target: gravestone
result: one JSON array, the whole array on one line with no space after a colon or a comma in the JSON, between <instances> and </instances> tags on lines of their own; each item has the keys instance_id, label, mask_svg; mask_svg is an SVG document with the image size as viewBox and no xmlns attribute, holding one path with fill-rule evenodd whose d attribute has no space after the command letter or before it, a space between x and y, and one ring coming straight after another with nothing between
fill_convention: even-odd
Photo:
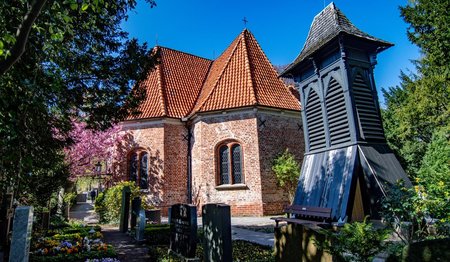
<instances>
[{"instance_id":1,"label":"gravestone","mask_svg":"<svg viewBox=\"0 0 450 262\"><path fill-rule=\"evenodd\" d=\"M124 233L128 231L129 219L130 206L130 202L131 192L129 187L125 186L122 191L122 201L121 206L120 221L119 230Z\"/></svg>"},{"instance_id":2,"label":"gravestone","mask_svg":"<svg viewBox=\"0 0 450 262\"><path fill-rule=\"evenodd\" d=\"M190 258L194 258L196 249L197 241L197 214L195 205L181 204L177 204L171 206L170 213L170 251L187 259Z\"/></svg>"},{"instance_id":3,"label":"gravestone","mask_svg":"<svg viewBox=\"0 0 450 262\"><path fill-rule=\"evenodd\" d=\"M135 237L138 242L143 241L144 241L144 235L146 224L146 218L145 211L146 210L142 209L138 212L136 229L136 233Z\"/></svg>"},{"instance_id":4,"label":"gravestone","mask_svg":"<svg viewBox=\"0 0 450 262\"><path fill-rule=\"evenodd\" d=\"M33 206L22 206L16 208L13 223L13 228L11 245L9 258L9 262L19 262L28 261L29 257L30 244L31 238L33 219Z\"/></svg>"},{"instance_id":5,"label":"gravestone","mask_svg":"<svg viewBox=\"0 0 450 262\"><path fill-rule=\"evenodd\" d=\"M211 262L217 261L228 262L232 262L232 248L231 225L231 219L230 206L225 204L207 204L202 206L202 216L204 235L203 247L204 251L204 261Z\"/></svg>"},{"instance_id":6,"label":"gravestone","mask_svg":"<svg viewBox=\"0 0 450 262\"><path fill-rule=\"evenodd\" d=\"M141 198L139 197L134 197L131 203L131 217L130 226L131 230L134 230L136 226L137 219L141 208Z\"/></svg>"},{"instance_id":7,"label":"gravestone","mask_svg":"<svg viewBox=\"0 0 450 262\"><path fill-rule=\"evenodd\" d=\"M43 211L42 214L42 227L44 230L48 230L50 225L50 212L48 211Z\"/></svg>"},{"instance_id":8,"label":"gravestone","mask_svg":"<svg viewBox=\"0 0 450 262\"><path fill-rule=\"evenodd\" d=\"M9 233L11 225L11 220L13 216L13 210L12 206L13 204L13 194L12 192L8 192L3 194L1 203L0 212L0 245L4 248L8 246L9 244Z\"/></svg>"}]
</instances>

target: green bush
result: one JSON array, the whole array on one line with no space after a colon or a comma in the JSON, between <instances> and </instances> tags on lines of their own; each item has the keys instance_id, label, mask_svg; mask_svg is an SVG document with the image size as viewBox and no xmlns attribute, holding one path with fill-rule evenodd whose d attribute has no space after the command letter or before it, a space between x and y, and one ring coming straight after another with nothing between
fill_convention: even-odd
<instances>
[{"instance_id":1,"label":"green bush","mask_svg":"<svg viewBox=\"0 0 450 262\"><path fill-rule=\"evenodd\" d=\"M437 210L442 211L448 209L449 201L444 198L445 194L440 197L435 197L424 192L421 185L410 188L406 188L401 182L390 188L387 195L382 201L382 216L387 224L402 241L404 246L412 243L428 239L449 237L448 220L449 214L440 213L442 215L436 217L435 215L439 214ZM438 183L434 186L439 187L441 183ZM430 217L435 219L432 223Z\"/></svg>"},{"instance_id":2,"label":"green bush","mask_svg":"<svg viewBox=\"0 0 450 262\"><path fill-rule=\"evenodd\" d=\"M147 225L145 229L145 237L148 245L169 245L170 241L170 225L166 224L160 224L158 225Z\"/></svg>"},{"instance_id":3,"label":"green bush","mask_svg":"<svg viewBox=\"0 0 450 262\"><path fill-rule=\"evenodd\" d=\"M412 262L416 262L422 261L426 262L439 261L450 261L450 252L449 248L450 244L450 239L434 239L436 240L431 240L416 242L409 245L404 248L401 261L404 262L408 261Z\"/></svg>"},{"instance_id":4,"label":"green bush","mask_svg":"<svg viewBox=\"0 0 450 262\"><path fill-rule=\"evenodd\" d=\"M64 203L70 207L74 206L76 203L76 198L77 194L75 192L72 192L64 194L63 201L64 199Z\"/></svg>"},{"instance_id":5,"label":"green bush","mask_svg":"<svg viewBox=\"0 0 450 262\"><path fill-rule=\"evenodd\" d=\"M131 189L131 200L135 197L144 197L144 193L141 193L139 188L134 182L130 181L124 181L117 184L117 185L108 189L104 192L99 194L95 202L95 210L98 215L100 219L100 223L118 223L120 218L120 212L122 201L122 192L124 187L127 186Z\"/></svg>"},{"instance_id":6,"label":"green bush","mask_svg":"<svg viewBox=\"0 0 450 262\"><path fill-rule=\"evenodd\" d=\"M319 250L323 250L328 252L338 261L359 261L364 262L372 261L374 256L388 247L384 241L388 237L389 231L385 229L375 229L372 224L366 222L367 217L363 222L356 222L348 223L336 233L329 230L324 230L320 231L326 236L327 241L320 242L314 239L314 243Z\"/></svg>"},{"instance_id":7,"label":"green bush","mask_svg":"<svg viewBox=\"0 0 450 262\"><path fill-rule=\"evenodd\" d=\"M294 155L286 149L283 153L277 156L273 161L272 166L272 170L274 171L277 181L278 186L284 189L288 193L290 202L293 203L295 193L300 175L300 165L295 159Z\"/></svg>"}]
</instances>

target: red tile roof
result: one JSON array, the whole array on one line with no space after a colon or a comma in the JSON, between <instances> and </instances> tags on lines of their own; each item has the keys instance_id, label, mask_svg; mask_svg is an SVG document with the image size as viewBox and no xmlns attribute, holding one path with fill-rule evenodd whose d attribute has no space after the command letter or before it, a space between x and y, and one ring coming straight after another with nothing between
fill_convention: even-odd
<instances>
[{"instance_id":1,"label":"red tile roof","mask_svg":"<svg viewBox=\"0 0 450 262\"><path fill-rule=\"evenodd\" d=\"M128 119L137 119L159 117L169 117L180 118L188 115L195 103L212 61L207 59L167 48L157 46L154 50L159 57L159 62L143 83L146 89L147 95L146 99L140 105L138 109L141 113Z\"/></svg>"},{"instance_id":2,"label":"red tile roof","mask_svg":"<svg viewBox=\"0 0 450 262\"><path fill-rule=\"evenodd\" d=\"M163 47L157 47L160 57L160 62L144 82L147 92L147 98L138 109L142 113L129 119L139 119L165 116L179 118L194 115L195 113L251 106L263 106L291 110L300 110L300 104L290 91L278 77L276 72L252 34L248 30L244 30L214 62L210 60Z\"/></svg>"},{"instance_id":3,"label":"red tile roof","mask_svg":"<svg viewBox=\"0 0 450 262\"><path fill-rule=\"evenodd\" d=\"M256 105L292 110L300 110L299 102L295 98L289 91L282 81L278 78L277 73L267 58L252 34L248 30L244 30L212 65L210 72L204 84L199 98L191 114L201 112L233 108Z\"/></svg>"}]
</instances>

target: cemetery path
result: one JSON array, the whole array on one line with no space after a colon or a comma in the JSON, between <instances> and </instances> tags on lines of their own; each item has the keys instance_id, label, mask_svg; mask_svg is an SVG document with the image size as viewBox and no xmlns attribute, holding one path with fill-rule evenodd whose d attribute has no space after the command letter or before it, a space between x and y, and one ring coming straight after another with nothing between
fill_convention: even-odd
<instances>
[{"instance_id":1,"label":"cemetery path","mask_svg":"<svg viewBox=\"0 0 450 262\"><path fill-rule=\"evenodd\" d=\"M119 228L113 227L102 226L102 233L104 237L105 242L112 245L116 250L118 255L118 259L122 262L131 262L146 261L150 261L150 257L148 255L148 248L143 244L137 244L135 240L130 236L126 234L119 231Z\"/></svg>"},{"instance_id":2,"label":"cemetery path","mask_svg":"<svg viewBox=\"0 0 450 262\"><path fill-rule=\"evenodd\" d=\"M98 217L94 210L94 205L90 201L88 202L79 202L71 208L69 214L69 218L74 219L81 220L86 223L89 224L97 224L98 222Z\"/></svg>"}]
</instances>

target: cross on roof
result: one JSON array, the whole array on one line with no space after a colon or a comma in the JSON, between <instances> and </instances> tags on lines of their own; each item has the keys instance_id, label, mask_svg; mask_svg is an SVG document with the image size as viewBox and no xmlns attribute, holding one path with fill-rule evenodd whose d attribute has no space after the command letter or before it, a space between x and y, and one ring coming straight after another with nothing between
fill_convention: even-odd
<instances>
[{"instance_id":1,"label":"cross on roof","mask_svg":"<svg viewBox=\"0 0 450 262\"><path fill-rule=\"evenodd\" d=\"M246 27L248 21L245 16L242 21L244 22L244 27Z\"/></svg>"}]
</instances>

